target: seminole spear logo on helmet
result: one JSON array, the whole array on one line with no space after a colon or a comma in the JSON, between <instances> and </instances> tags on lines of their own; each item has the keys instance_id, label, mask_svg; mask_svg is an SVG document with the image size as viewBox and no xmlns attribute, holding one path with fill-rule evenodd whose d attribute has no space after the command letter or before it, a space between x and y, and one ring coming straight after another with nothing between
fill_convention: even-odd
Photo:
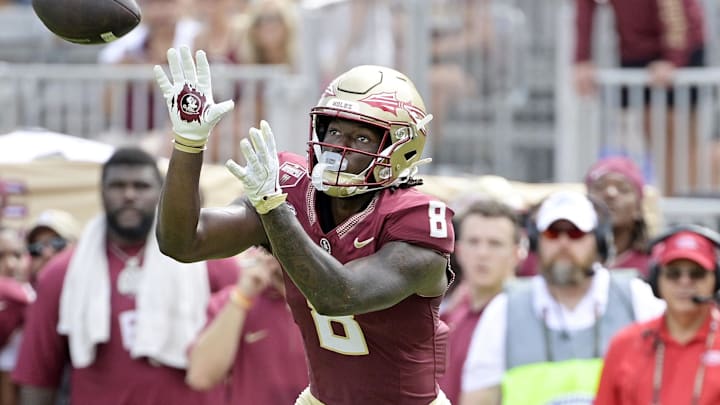
<instances>
[{"instance_id":1,"label":"seminole spear logo on helmet","mask_svg":"<svg viewBox=\"0 0 720 405\"><path fill-rule=\"evenodd\" d=\"M374 94L359 100L359 101L397 116L397 110L401 109L407 112L409 116L413 119L414 123L416 123L425 117L426 114L419 108L415 106L410 102L401 101L397 97L395 92L392 93L388 92L384 92L380 93Z\"/></svg>"}]
</instances>

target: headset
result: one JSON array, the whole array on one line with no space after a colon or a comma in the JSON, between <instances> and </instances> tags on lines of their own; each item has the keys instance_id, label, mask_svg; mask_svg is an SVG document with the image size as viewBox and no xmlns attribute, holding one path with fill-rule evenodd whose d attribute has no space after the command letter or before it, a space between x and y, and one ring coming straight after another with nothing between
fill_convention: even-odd
<instances>
[{"instance_id":1,"label":"headset","mask_svg":"<svg viewBox=\"0 0 720 405\"><path fill-rule=\"evenodd\" d=\"M598 224L592 232L595 236L597 246L596 246L598 254L602 263L606 263L615 256L614 236L612 226L612 221L609 209L605 203L596 198L586 194L585 196L592 204L595 209L598 219ZM537 253L540 233L536 224L536 217L537 211L542 204L541 202L526 217L526 228L528 244L528 249L530 252Z\"/></svg>"},{"instance_id":2,"label":"headset","mask_svg":"<svg viewBox=\"0 0 720 405\"><path fill-rule=\"evenodd\" d=\"M720 289L720 264L718 264L719 255L718 257L717 249L720 249L720 234L706 227L694 224L686 224L684 225L676 225L653 239L649 243L648 248L651 253L654 247L680 232L691 232L703 237L712 242L716 249L715 269L715 281L714 292L717 294ZM658 280L661 265L652 259L648 268L648 274L647 281L656 297L660 298ZM693 301L697 303L702 303L706 299L703 297L696 299L694 296Z\"/></svg>"}]
</instances>

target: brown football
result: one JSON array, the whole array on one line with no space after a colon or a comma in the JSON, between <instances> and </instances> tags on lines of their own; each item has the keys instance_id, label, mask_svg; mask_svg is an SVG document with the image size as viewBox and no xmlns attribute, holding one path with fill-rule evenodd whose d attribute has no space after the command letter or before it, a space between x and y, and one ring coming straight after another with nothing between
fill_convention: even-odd
<instances>
[{"instance_id":1,"label":"brown football","mask_svg":"<svg viewBox=\"0 0 720 405\"><path fill-rule=\"evenodd\" d=\"M135 0L32 0L32 6L37 16L50 31L67 41L80 44L98 44L110 42L125 35L137 26L141 19L141 11Z\"/></svg>"}]
</instances>

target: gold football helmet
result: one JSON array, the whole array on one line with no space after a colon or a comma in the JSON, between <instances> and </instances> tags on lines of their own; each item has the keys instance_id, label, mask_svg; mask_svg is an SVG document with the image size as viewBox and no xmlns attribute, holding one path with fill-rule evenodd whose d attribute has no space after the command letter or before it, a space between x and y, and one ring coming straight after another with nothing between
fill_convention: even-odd
<instances>
[{"instance_id":1,"label":"gold football helmet","mask_svg":"<svg viewBox=\"0 0 720 405\"><path fill-rule=\"evenodd\" d=\"M379 66L364 65L356 67L342 74L330 83L311 112L311 124L308 157L308 169L315 187L333 197L347 197L408 182L417 171L417 165L430 161L421 158L427 135L426 127L433 116L426 113L424 102L409 78L396 70ZM379 148L374 154L351 148L323 143L329 121L334 118L357 121L380 128L385 131ZM374 158L367 168L358 173L343 172L348 162L344 159L348 152L370 155ZM329 152L324 149L331 149L338 152Z\"/></svg>"}]
</instances>

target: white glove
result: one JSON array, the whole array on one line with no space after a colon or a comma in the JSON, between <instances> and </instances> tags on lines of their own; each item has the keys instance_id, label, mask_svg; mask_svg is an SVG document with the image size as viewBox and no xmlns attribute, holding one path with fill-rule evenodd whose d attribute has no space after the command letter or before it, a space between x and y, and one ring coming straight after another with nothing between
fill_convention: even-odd
<instances>
[{"instance_id":1,"label":"white glove","mask_svg":"<svg viewBox=\"0 0 720 405\"><path fill-rule=\"evenodd\" d=\"M196 51L197 71L188 47L182 46L179 53L174 47L167 50L168 63L173 82L171 83L162 68L156 64L154 68L155 77L166 101L175 137L175 148L185 152L198 153L204 150L210 133L222 116L232 110L235 104L231 99L215 105L212 94L210 68L205 52L201 50Z\"/></svg>"},{"instance_id":2,"label":"white glove","mask_svg":"<svg viewBox=\"0 0 720 405\"><path fill-rule=\"evenodd\" d=\"M226 166L231 173L244 183L246 194L258 213L265 214L283 203L288 195L282 193L279 184L279 163L274 136L268 123L262 119L260 129L252 127L249 132L250 141L246 138L241 140L240 147L247 163L245 167L241 166L231 159L226 162Z\"/></svg>"}]
</instances>

